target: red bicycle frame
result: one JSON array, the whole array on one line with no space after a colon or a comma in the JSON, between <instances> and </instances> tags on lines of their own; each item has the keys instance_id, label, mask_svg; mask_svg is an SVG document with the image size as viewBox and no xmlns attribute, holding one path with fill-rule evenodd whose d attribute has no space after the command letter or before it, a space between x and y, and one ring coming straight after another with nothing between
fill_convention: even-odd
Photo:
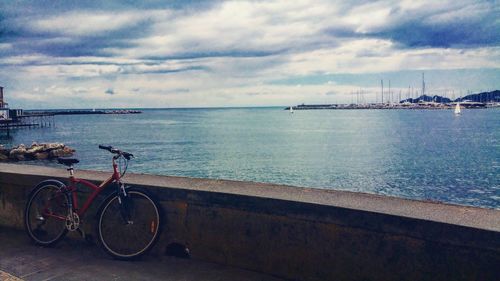
<instances>
[{"instance_id":1,"label":"red bicycle frame","mask_svg":"<svg viewBox=\"0 0 500 281\"><path fill-rule=\"evenodd\" d=\"M116 162L114 157L112 161L113 169L113 174L109 178L104 181L98 186L88 181L83 179L75 178L73 173L73 169L71 166L68 170L70 171L69 185L64 192L71 192L72 199L73 203L72 209L80 216L84 214L97 196L99 194L112 182L119 182L121 176L118 170L118 166ZM88 187L93 190L93 191L84 203L81 209L79 207L77 195L77 184L80 183Z\"/></svg>"}]
</instances>

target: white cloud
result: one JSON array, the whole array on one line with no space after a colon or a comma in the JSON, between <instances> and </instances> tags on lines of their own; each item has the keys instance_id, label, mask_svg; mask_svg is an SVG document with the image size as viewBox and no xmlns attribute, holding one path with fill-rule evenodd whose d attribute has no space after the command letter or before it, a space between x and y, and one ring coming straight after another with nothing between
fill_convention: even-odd
<instances>
[{"instance_id":1,"label":"white cloud","mask_svg":"<svg viewBox=\"0 0 500 281\"><path fill-rule=\"evenodd\" d=\"M0 52L2 51L6 51L12 49L12 44L6 43L0 43Z\"/></svg>"},{"instance_id":2,"label":"white cloud","mask_svg":"<svg viewBox=\"0 0 500 281\"><path fill-rule=\"evenodd\" d=\"M198 53L250 51L276 51L301 45L311 41L324 27L324 21L330 19L335 10L333 6L321 1L311 4L305 1L281 2L255 2L234 1L230 2L224 2L210 10L202 11L195 11L190 13L178 12L170 18L164 19L157 18L152 27L152 35L132 41L136 47L125 50L117 49L111 50L116 54L125 55L129 57L160 56L173 56L186 53Z\"/></svg>"}]
</instances>

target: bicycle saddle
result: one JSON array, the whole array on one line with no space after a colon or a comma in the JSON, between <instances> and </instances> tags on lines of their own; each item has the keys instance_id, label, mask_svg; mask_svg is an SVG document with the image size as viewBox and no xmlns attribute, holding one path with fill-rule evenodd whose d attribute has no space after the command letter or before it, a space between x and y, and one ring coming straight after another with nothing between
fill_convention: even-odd
<instances>
[{"instance_id":1,"label":"bicycle saddle","mask_svg":"<svg viewBox=\"0 0 500 281\"><path fill-rule=\"evenodd\" d=\"M58 158L58 163L68 166L72 166L72 164L80 163L79 162L79 160L74 158Z\"/></svg>"}]
</instances>

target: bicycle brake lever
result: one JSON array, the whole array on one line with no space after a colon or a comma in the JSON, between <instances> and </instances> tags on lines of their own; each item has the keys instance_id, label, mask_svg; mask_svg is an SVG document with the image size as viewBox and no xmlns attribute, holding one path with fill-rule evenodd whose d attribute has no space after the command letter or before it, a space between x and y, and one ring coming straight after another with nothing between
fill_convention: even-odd
<instances>
[{"instance_id":1,"label":"bicycle brake lever","mask_svg":"<svg viewBox=\"0 0 500 281\"><path fill-rule=\"evenodd\" d=\"M128 160L132 159L130 158L135 158L135 157L134 155L130 153L125 152L121 155L124 155L122 156Z\"/></svg>"}]
</instances>

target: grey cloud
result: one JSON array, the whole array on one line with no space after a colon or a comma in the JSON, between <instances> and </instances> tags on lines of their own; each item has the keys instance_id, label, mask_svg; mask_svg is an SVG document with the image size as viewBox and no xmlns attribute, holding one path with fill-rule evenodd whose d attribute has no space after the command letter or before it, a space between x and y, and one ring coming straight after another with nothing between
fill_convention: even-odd
<instances>
[{"instance_id":1,"label":"grey cloud","mask_svg":"<svg viewBox=\"0 0 500 281\"><path fill-rule=\"evenodd\" d=\"M376 31L371 32L365 35L381 38L390 39L401 44L406 47L438 47L445 48L457 46L462 47L493 46L500 43L500 22L498 18L500 11L500 7L489 1L479 1L479 2L467 5L458 5L439 11L425 10L412 13L403 13L398 9L393 9L391 16L397 18L393 23Z\"/></svg>"},{"instance_id":2,"label":"grey cloud","mask_svg":"<svg viewBox=\"0 0 500 281\"><path fill-rule=\"evenodd\" d=\"M163 93L170 94L176 94L189 93L190 91L190 89L186 88L174 88L176 89L166 90L168 91L163 91Z\"/></svg>"},{"instance_id":3,"label":"grey cloud","mask_svg":"<svg viewBox=\"0 0 500 281\"><path fill-rule=\"evenodd\" d=\"M330 96L338 95L341 93L334 91L329 91L325 93L325 95Z\"/></svg>"},{"instance_id":4,"label":"grey cloud","mask_svg":"<svg viewBox=\"0 0 500 281\"><path fill-rule=\"evenodd\" d=\"M340 6L341 14L348 13L361 5L379 5L391 8L387 19L388 23L384 25L371 27L368 31L357 31L358 26L338 23L334 26L325 27L322 33L332 38L336 38L342 40L346 38L373 38L388 39L398 43L399 47L406 48L434 47L445 48L457 46L462 47L493 46L500 44L500 22L498 18L500 14L500 6L493 1L455 2L451 3L446 7L441 7L437 11L424 5L416 10L405 10L399 7L399 2L388 2L384 5L380 2L369 1L365 3L345 3ZM359 55L364 56L373 55L367 52Z\"/></svg>"},{"instance_id":5,"label":"grey cloud","mask_svg":"<svg viewBox=\"0 0 500 281\"><path fill-rule=\"evenodd\" d=\"M193 10L199 10L206 9L218 3L218 1L208 0L175 0L171 1L157 0L128 1L118 0L108 0L104 1L100 0L88 0L84 1L78 0L54 1L26 0L20 0L15 2L15 6L11 1L4 1L0 2L0 11L3 11L8 14L19 14L21 10L23 14L36 14L41 13L47 15L52 15L77 10L100 10L114 12L135 9L143 10L158 9L183 9L187 7Z\"/></svg>"},{"instance_id":6,"label":"grey cloud","mask_svg":"<svg viewBox=\"0 0 500 281\"><path fill-rule=\"evenodd\" d=\"M179 68L174 68L168 69L170 68L150 69L141 69L134 67L130 67L122 68L120 72L120 74L163 74L176 73L190 71L210 71L210 68L203 66L191 66L187 67Z\"/></svg>"},{"instance_id":7,"label":"grey cloud","mask_svg":"<svg viewBox=\"0 0 500 281\"><path fill-rule=\"evenodd\" d=\"M494 1L479 1L472 4L450 4L450 8L437 11L423 8L414 12L403 11L396 3L387 3L388 8L392 6L389 24L364 33L356 32L356 26L341 24L326 27L318 34L305 41L285 46L275 46L259 49L245 49L244 45L239 47L218 49L212 46L205 46L204 50L194 52L189 50L179 52L169 56L143 56L143 60L158 61L218 57L263 57L286 53L312 50L324 47L332 48L345 38L362 38L367 37L389 39L406 48L416 48L426 46L437 47L464 46L492 46L500 43L500 22L497 20L500 8L496 7ZM108 50L126 49L135 46L134 40L151 35L154 20L146 17L116 30L96 34L74 35L65 35L52 31L31 30L29 22L49 16L78 11L90 13L94 11L107 12L115 12L136 10L173 9L205 10L219 4L215 1L142 1L138 2L108 1L87 1L83 4L79 1L54 2L38 1L20 1L17 5L0 4L0 42L9 42L16 46L3 55L11 55L42 54L53 57L71 57L88 56L111 57L116 55ZM470 14L465 18L436 21L432 19L451 12L465 10ZM371 1L357 1L353 3L343 3L338 5L341 13L347 13L352 9L365 4L370 5ZM362 56L371 56L376 54L367 52L358 54ZM66 41L49 40L64 37L68 37Z\"/></svg>"}]
</instances>

